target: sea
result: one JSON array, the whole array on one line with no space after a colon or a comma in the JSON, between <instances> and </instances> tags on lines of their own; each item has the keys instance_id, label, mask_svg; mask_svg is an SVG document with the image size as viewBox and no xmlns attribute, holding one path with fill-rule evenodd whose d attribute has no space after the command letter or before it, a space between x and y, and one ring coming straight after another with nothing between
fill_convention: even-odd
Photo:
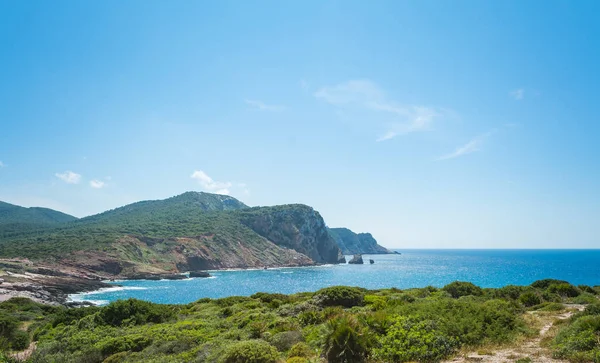
<instances>
[{"instance_id":1,"label":"sea","mask_svg":"<svg viewBox=\"0 0 600 363\"><path fill-rule=\"evenodd\" d=\"M89 301L98 305L104 305L119 299L133 298L167 304L186 304L202 298L220 298L230 296L246 296L259 292L283 293L287 294L299 292L314 291L324 287L338 285L356 286L372 289L396 287L402 289L430 286L441 287L453 281L468 281L482 287L500 287L508 285L527 285L536 280L550 278L566 280L573 284L600 285L600 250L396 250L402 254L376 255L363 255L364 265L339 264L309 267L248 270L228 270L210 271L212 277L153 281L143 280L110 282L116 286L91 292L71 295L71 301ZM374 264L369 264L369 259L374 260Z\"/></svg>"}]
</instances>

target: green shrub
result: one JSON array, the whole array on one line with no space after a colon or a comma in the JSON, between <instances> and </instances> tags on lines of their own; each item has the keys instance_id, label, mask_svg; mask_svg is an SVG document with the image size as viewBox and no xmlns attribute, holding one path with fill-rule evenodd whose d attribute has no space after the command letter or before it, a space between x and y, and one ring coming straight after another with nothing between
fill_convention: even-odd
<instances>
[{"instance_id":1,"label":"green shrub","mask_svg":"<svg viewBox=\"0 0 600 363\"><path fill-rule=\"evenodd\" d=\"M553 293L555 293L563 297L574 297L578 296L581 292L578 288L568 283L562 283L558 284L552 284L547 288L548 292Z\"/></svg>"},{"instance_id":2,"label":"green shrub","mask_svg":"<svg viewBox=\"0 0 600 363\"><path fill-rule=\"evenodd\" d=\"M388 298L384 296L371 295L367 295L365 296L364 297L364 303L366 306L370 306L373 310L382 310L386 308Z\"/></svg>"},{"instance_id":3,"label":"green shrub","mask_svg":"<svg viewBox=\"0 0 600 363\"><path fill-rule=\"evenodd\" d=\"M24 331L20 330L16 330L18 331L14 332L12 337L11 338L11 342L10 344L12 349L15 350L20 351L25 349L29 347L30 341L30 337L28 333Z\"/></svg>"},{"instance_id":4,"label":"green shrub","mask_svg":"<svg viewBox=\"0 0 600 363\"><path fill-rule=\"evenodd\" d=\"M313 356L314 354L313 350L305 343L303 342L299 342L292 346L290 350L289 349L288 357L302 357L307 358Z\"/></svg>"},{"instance_id":5,"label":"green shrub","mask_svg":"<svg viewBox=\"0 0 600 363\"><path fill-rule=\"evenodd\" d=\"M560 311L565 309L564 305L560 303L557 303L553 302L551 303L545 303L538 305L538 309L536 310L545 311Z\"/></svg>"},{"instance_id":6,"label":"green shrub","mask_svg":"<svg viewBox=\"0 0 600 363\"><path fill-rule=\"evenodd\" d=\"M481 296L483 292L481 288L469 282L455 281L441 288L448 293L454 298L458 298L463 296L467 296L471 295L476 296Z\"/></svg>"},{"instance_id":7,"label":"green shrub","mask_svg":"<svg viewBox=\"0 0 600 363\"><path fill-rule=\"evenodd\" d=\"M283 332L280 332L273 335L269 341L272 345L276 347L279 351L284 352L289 350L293 346L298 343L303 341L302 333L298 331L287 331Z\"/></svg>"},{"instance_id":8,"label":"green shrub","mask_svg":"<svg viewBox=\"0 0 600 363\"><path fill-rule=\"evenodd\" d=\"M599 293L591 287L587 285L578 285L578 288L583 292L585 292L593 295L597 295Z\"/></svg>"},{"instance_id":9,"label":"green shrub","mask_svg":"<svg viewBox=\"0 0 600 363\"><path fill-rule=\"evenodd\" d=\"M358 363L366 360L371 342L366 330L359 322L356 317L348 314L342 314L330 319L327 323L327 331L324 342L323 351L326 358L329 363L347 363L354 362Z\"/></svg>"},{"instance_id":10,"label":"green shrub","mask_svg":"<svg viewBox=\"0 0 600 363\"><path fill-rule=\"evenodd\" d=\"M593 304L597 302L599 302L598 301L597 297L591 294L587 293L583 293L578 296L573 298L572 299L572 303L579 304Z\"/></svg>"},{"instance_id":11,"label":"green shrub","mask_svg":"<svg viewBox=\"0 0 600 363\"><path fill-rule=\"evenodd\" d=\"M144 336L140 335L130 335L126 336L109 338L96 344L96 346L105 357L107 357L116 353L128 351L132 351L135 352L140 351L152 344L152 340L151 337Z\"/></svg>"},{"instance_id":12,"label":"green shrub","mask_svg":"<svg viewBox=\"0 0 600 363\"><path fill-rule=\"evenodd\" d=\"M519 299L524 293L531 292L526 290L531 289L527 287L522 286L508 285L501 288L495 289L489 289L489 292L493 298L501 298L515 300Z\"/></svg>"},{"instance_id":13,"label":"green shrub","mask_svg":"<svg viewBox=\"0 0 600 363\"><path fill-rule=\"evenodd\" d=\"M270 303L275 300L279 300L280 302L284 302L286 303L290 301L290 297L288 295L277 293L269 293L259 292L250 296L251 298L260 300L264 303Z\"/></svg>"},{"instance_id":14,"label":"green shrub","mask_svg":"<svg viewBox=\"0 0 600 363\"><path fill-rule=\"evenodd\" d=\"M428 362L437 362L449 356L454 352L457 342L436 329L436 323L431 320L424 320L418 321L410 318L398 316L394 318L391 326L386 334L378 339L379 347L374 350L374 357L382 361L389 362L407 362L411 361Z\"/></svg>"},{"instance_id":15,"label":"green shrub","mask_svg":"<svg viewBox=\"0 0 600 363\"><path fill-rule=\"evenodd\" d=\"M309 363L309 361L307 358L303 357L299 357L295 356L295 357L288 358L286 361L286 363Z\"/></svg>"},{"instance_id":16,"label":"green shrub","mask_svg":"<svg viewBox=\"0 0 600 363\"><path fill-rule=\"evenodd\" d=\"M174 318L175 314L171 307L167 306L134 299L129 299L125 300L119 300L110 304L99 311L99 318L106 324L114 326L119 326L130 323L137 325L148 323L161 323Z\"/></svg>"},{"instance_id":17,"label":"green shrub","mask_svg":"<svg viewBox=\"0 0 600 363\"><path fill-rule=\"evenodd\" d=\"M579 317L575 322L559 331L554 341L554 357L564 359L568 359L572 361L594 361L600 349L600 316L595 316L592 315Z\"/></svg>"},{"instance_id":18,"label":"green shrub","mask_svg":"<svg viewBox=\"0 0 600 363\"><path fill-rule=\"evenodd\" d=\"M232 296L223 298L217 299L212 301L221 307L228 307L241 303L252 301L253 300L249 297L239 296Z\"/></svg>"},{"instance_id":19,"label":"green shrub","mask_svg":"<svg viewBox=\"0 0 600 363\"><path fill-rule=\"evenodd\" d=\"M306 326L307 325L313 325L318 324L322 322L322 316L320 312L313 310L309 310L307 311L302 312L298 315L298 319L302 325Z\"/></svg>"},{"instance_id":20,"label":"green shrub","mask_svg":"<svg viewBox=\"0 0 600 363\"><path fill-rule=\"evenodd\" d=\"M243 341L233 344L227 348L223 356L223 363L276 363L279 358L279 355L276 348L265 341L261 340L250 340L246 341Z\"/></svg>"},{"instance_id":21,"label":"green shrub","mask_svg":"<svg viewBox=\"0 0 600 363\"><path fill-rule=\"evenodd\" d=\"M549 279L544 279L542 280L538 280L532 283L531 286L535 288L543 289L547 289L550 285L555 284L560 284L567 283L568 285L568 282L563 280Z\"/></svg>"},{"instance_id":22,"label":"green shrub","mask_svg":"<svg viewBox=\"0 0 600 363\"><path fill-rule=\"evenodd\" d=\"M533 306L538 305L542 302L542 300L536 293L532 292L526 292L521 295L520 294L519 300L524 306L529 307Z\"/></svg>"},{"instance_id":23,"label":"green shrub","mask_svg":"<svg viewBox=\"0 0 600 363\"><path fill-rule=\"evenodd\" d=\"M315 293L314 298L319 306L340 306L348 308L355 306L359 306L363 305L364 293L362 289L344 286L332 286L334 287L329 287L319 290Z\"/></svg>"}]
</instances>

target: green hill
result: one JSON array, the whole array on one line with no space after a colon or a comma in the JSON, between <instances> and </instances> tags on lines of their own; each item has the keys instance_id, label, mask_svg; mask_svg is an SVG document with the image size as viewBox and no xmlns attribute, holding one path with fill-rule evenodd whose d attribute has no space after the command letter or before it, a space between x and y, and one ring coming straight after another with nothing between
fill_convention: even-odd
<instances>
[{"instance_id":1,"label":"green hill","mask_svg":"<svg viewBox=\"0 0 600 363\"><path fill-rule=\"evenodd\" d=\"M0 240L4 237L20 233L42 229L60 224L77 220L77 218L73 216L47 208L34 207L28 208L6 203L0 201Z\"/></svg>"},{"instance_id":2,"label":"green hill","mask_svg":"<svg viewBox=\"0 0 600 363\"><path fill-rule=\"evenodd\" d=\"M318 212L305 205L289 205L270 207L250 208L232 197L205 193L189 192L163 200L139 202L89 217L33 230L27 229L0 234L0 257L22 257L76 267L96 272L102 272L118 275L127 275L142 272L175 272L200 269L307 265L317 263L337 263L341 253Z\"/></svg>"},{"instance_id":3,"label":"green hill","mask_svg":"<svg viewBox=\"0 0 600 363\"><path fill-rule=\"evenodd\" d=\"M359 233L357 234L346 228L331 228L328 230L342 251L344 255L359 254L388 254L393 252L379 245L370 233Z\"/></svg>"},{"instance_id":4,"label":"green hill","mask_svg":"<svg viewBox=\"0 0 600 363\"><path fill-rule=\"evenodd\" d=\"M35 207L27 208L3 202L0 201L0 225L15 224L45 225L73 221L77 219L76 217L50 209L46 208Z\"/></svg>"}]
</instances>

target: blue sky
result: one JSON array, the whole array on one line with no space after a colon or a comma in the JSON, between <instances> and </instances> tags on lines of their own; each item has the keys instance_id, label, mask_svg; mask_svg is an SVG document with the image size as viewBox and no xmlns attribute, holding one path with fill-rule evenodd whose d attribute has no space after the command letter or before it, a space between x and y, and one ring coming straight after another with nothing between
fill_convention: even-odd
<instances>
[{"instance_id":1,"label":"blue sky","mask_svg":"<svg viewBox=\"0 0 600 363\"><path fill-rule=\"evenodd\" d=\"M384 246L406 248L595 248L600 246L600 126L597 109L600 102L600 5L593 1L235 1L201 2L188 1L0 2L0 200L27 206L46 206L82 217L139 200L164 198L190 190L228 193L252 206L303 202L319 210L329 225L371 232Z\"/></svg>"}]
</instances>

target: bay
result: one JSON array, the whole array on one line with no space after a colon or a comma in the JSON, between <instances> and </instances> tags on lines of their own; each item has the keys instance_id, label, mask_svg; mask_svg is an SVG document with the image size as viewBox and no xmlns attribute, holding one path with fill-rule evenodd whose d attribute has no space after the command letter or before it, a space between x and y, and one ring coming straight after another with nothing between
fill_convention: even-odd
<instances>
[{"instance_id":1,"label":"bay","mask_svg":"<svg viewBox=\"0 0 600 363\"><path fill-rule=\"evenodd\" d=\"M189 303L205 297L218 298L237 295L247 296L257 292L267 292L288 294L307 291L315 291L326 286L341 285L356 286L372 289L396 287L401 289L430 286L441 287L453 281L469 281L482 287L500 287L508 285L527 285L536 280L550 278L566 280L574 284L600 285L600 250L398 250L402 255L363 255L365 265L352 265L346 264L309 267L259 270L211 271L212 277L170 281L166 280L156 281L139 280L114 282L118 286L89 293L71 295L71 301L90 301L102 305L119 299L134 298L158 303L181 304ZM369 265L368 259L373 259L375 264Z\"/></svg>"}]
</instances>

